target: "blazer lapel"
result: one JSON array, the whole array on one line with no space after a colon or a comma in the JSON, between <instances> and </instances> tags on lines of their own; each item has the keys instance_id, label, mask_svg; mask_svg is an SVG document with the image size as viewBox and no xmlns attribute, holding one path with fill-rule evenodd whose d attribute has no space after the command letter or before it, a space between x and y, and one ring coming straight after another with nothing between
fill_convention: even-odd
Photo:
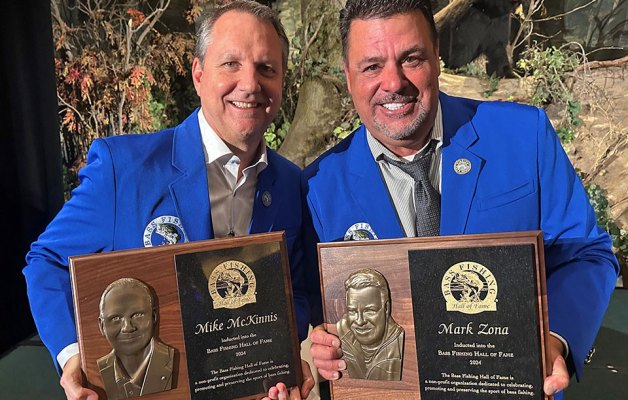
<instances>
[{"instance_id":1,"label":"blazer lapel","mask_svg":"<svg viewBox=\"0 0 628 400\"><path fill-rule=\"evenodd\" d=\"M477 182L484 160L471 152L468 148L479 138L471 122L472 117L467 109L457 106L455 99L441 93L440 97L443 119L444 136L442 158L441 218L441 235L464 234Z\"/></svg>"},{"instance_id":2,"label":"blazer lapel","mask_svg":"<svg viewBox=\"0 0 628 400\"><path fill-rule=\"evenodd\" d=\"M181 176L170 184L170 190L177 213L181 220L189 241L209 239L214 237L211 216L207 178L206 166L197 114L196 110L181 124L175 128L173 140L172 161L173 166L181 172Z\"/></svg>"},{"instance_id":3,"label":"blazer lapel","mask_svg":"<svg viewBox=\"0 0 628 400\"><path fill-rule=\"evenodd\" d=\"M273 162L275 154L267 150L268 160L268 165L258 176L252 214L251 222L249 228L249 233L260 233L272 231L275 219L277 213L281 202L281 198L279 194L279 188L275 187L278 174L277 168L277 162Z\"/></svg>"},{"instance_id":4,"label":"blazer lapel","mask_svg":"<svg viewBox=\"0 0 628 400\"><path fill-rule=\"evenodd\" d=\"M142 387L141 395L159 392L169 389L172 379L173 365L170 350L167 346L157 341L154 342L153 354L146 369L146 373Z\"/></svg>"},{"instance_id":5,"label":"blazer lapel","mask_svg":"<svg viewBox=\"0 0 628 400\"><path fill-rule=\"evenodd\" d=\"M361 213L365 215L365 221L354 221L355 223L366 222L370 224L378 239L397 238L405 236L377 163L373 157L367 141L365 128L363 124L354 135L353 142L349 148L348 167L350 190L355 202L359 206Z\"/></svg>"}]
</instances>

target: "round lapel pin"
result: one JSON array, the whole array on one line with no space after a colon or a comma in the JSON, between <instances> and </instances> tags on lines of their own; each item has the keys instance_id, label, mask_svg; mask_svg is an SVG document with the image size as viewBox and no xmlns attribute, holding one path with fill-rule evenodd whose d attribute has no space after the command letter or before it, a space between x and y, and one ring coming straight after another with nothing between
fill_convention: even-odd
<instances>
[{"instance_id":1,"label":"round lapel pin","mask_svg":"<svg viewBox=\"0 0 628 400\"><path fill-rule=\"evenodd\" d=\"M272 198L271 194L267 191L265 191L262 195L262 202L264 206L269 207L272 203Z\"/></svg>"},{"instance_id":2,"label":"round lapel pin","mask_svg":"<svg viewBox=\"0 0 628 400\"><path fill-rule=\"evenodd\" d=\"M464 158L459 158L461 159L456 160L454 164L454 171L458 174L463 175L468 173L471 169L471 163L468 159Z\"/></svg>"}]
</instances>

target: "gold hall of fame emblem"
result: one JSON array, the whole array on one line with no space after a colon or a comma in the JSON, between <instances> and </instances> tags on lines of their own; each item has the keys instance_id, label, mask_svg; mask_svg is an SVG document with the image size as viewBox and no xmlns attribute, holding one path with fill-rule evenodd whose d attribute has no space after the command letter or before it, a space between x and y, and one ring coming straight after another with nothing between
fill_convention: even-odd
<instances>
[{"instance_id":1,"label":"gold hall of fame emblem","mask_svg":"<svg viewBox=\"0 0 628 400\"><path fill-rule=\"evenodd\" d=\"M450 267L446 272L443 277L441 285L441 289L446 302L446 307L447 311L456 311L468 314L477 314L486 311L496 311L497 296L498 286L494 276L489 269L478 263L466 261L458 263Z\"/></svg>"},{"instance_id":2,"label":"gold hall of fame emblem","mask_svg":"<svg viewBox=\"0 0 628 400\"><path fill-rule=\"evenodd\" d=\"M210 275L208 283L208 289L213 301L213 305L214 309L225 308L232 309L239 308L247 304L256 302L256 279L254 274L250 268L245 264L241 262L232 260L221 263L214 269Z\"/></svg>"}]
</instances>

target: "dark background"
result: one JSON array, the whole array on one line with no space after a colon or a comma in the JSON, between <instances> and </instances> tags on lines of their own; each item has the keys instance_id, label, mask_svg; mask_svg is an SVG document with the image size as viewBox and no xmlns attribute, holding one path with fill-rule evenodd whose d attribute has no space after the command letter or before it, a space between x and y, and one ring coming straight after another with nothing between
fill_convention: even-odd
<instances>
[{"instance_id":1,"label":"dark background","mask_svg":"<svg viewBox=\"0 0 628 400\"><path fill-rule=\"evenodd\" d=\"M21 271L25 264L24 257L31 242L36 239L63 204L62 170L54 70L53 40L52 36L50 2L45 0L0 1L0 13L3 17L0 26L0 113L1 117L0 156L3 170L0 181L0 194L2 201L0 224L0 239L3 263L0 280L0 313L4 321L0 330L0 354L4 354L20 341L35 332L26 294L26 284Z\"/></svg>"}]
</instances>

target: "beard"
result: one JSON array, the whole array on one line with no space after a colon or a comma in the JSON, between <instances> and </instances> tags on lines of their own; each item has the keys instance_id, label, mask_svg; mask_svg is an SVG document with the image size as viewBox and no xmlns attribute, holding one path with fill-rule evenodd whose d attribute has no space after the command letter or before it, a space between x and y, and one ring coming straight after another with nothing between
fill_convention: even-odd
<instances>
[{"instance_id":1,"label":"beard","mask_svg":"<svg viewBox=\"0 0 628 400\"><path fill-rule=\"evenodd\" d=\"M415 119L408 124L400 128L394 128L382 121L380 121L375 115L373 121L377 130L383 135L393 140L405 140L413 137L426 122L430 113L421 100L420 100L415 104L419 109ZM410 102L417 99L414 97L410 97L397 94L394 94L378 101L378 104L398 102ZM401 116L398 118L405 118L405 116Z\"/></svg>"}]
</instances>

